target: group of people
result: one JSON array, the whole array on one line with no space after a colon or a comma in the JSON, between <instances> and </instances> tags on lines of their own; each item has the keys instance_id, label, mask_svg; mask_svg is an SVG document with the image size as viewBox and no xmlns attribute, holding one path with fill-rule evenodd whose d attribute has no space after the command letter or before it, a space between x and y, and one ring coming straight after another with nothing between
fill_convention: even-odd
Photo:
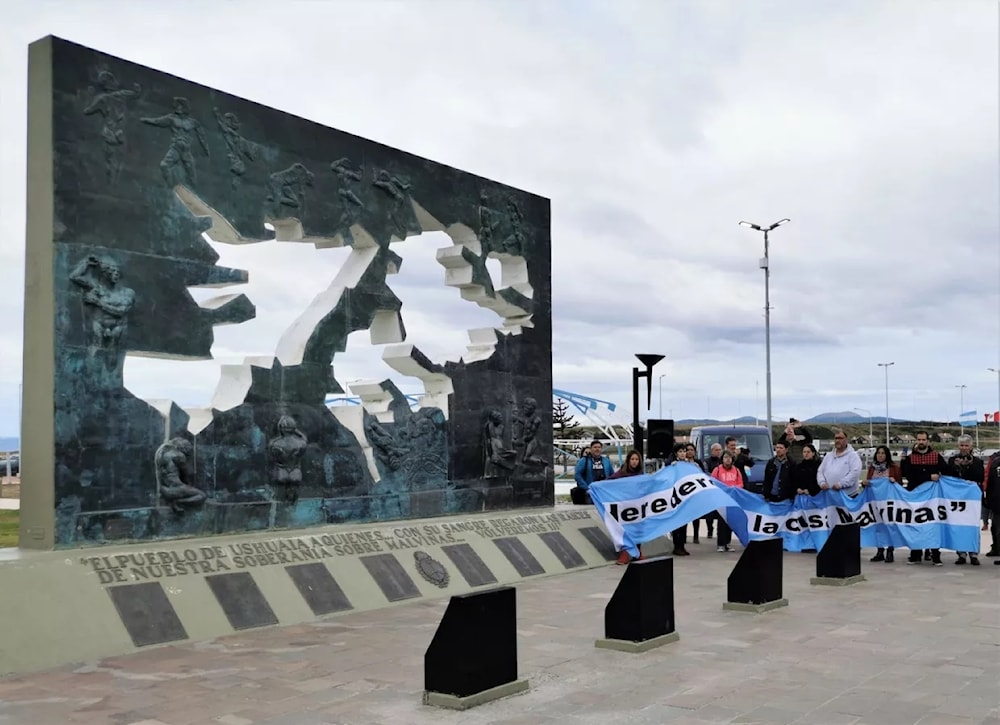
<instances>
[{"instance_id":1,"label":"group of people","mask_svg":"<svg viewBox=\"0 0 1000 725\"><path fill-rule=\"evenodd\" d=\"M992 546L985 556L998 557L993 563L1000 566L1000 522L992 512L1000 512L1000 451L986 462L972 453L972 438L965 434L958 439L959 452L947 460L930 446L928 433L919 430L912 452L896 465L887 446L878 446L862 483L862 460L841 429L834 432L834 449L820 460L809 433L793 418L774 445L774 456L767 462L762 486L755 491L769 501L793 500L797 495L815 495L824 490L839 490L852 497L871 481L884 478L911 491L926 483L939 480L941 476L952 476L982 488L982 530L991 530ZM667 464L686 461L694 464L724 485L750 489L748 470L755 463L746 449L739 449L736 437L728 437L724 445L712 444L708 459L700 460L692 443L677 443ZM641 455L635 450L629 451L621 468L615 470L600 441L595 440L577 463L571 498L577 504L591 503L588 491L591 484L603 480L638 475L645 472ZM718 527L717 552L731 552L732 530L715 511L704 517L709 539ZM918 564L925 560L937 566L943 565L940 549L911 550L907 564ZM675 556L687 556L687 525L672 532ZM955 564L979 566L978 552L957 552ZM878 548L871 562L894 562L894 547ZM694 544L700 543L700 519L692 522ZM626 565L630 560L628 552L621 550L617 563Z\"/></svg>"}]
</instances>

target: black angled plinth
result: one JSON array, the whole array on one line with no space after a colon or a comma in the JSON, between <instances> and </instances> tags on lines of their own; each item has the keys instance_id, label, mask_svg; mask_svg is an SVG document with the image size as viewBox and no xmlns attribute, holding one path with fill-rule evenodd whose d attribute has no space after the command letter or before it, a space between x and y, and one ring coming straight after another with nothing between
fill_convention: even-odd
<instances>
[{"instance_id":1,"label":"black angled plinth","mask_svg":"<svg viewBox=\"0 0 1000 725\"><path fill-rule=\"evenodd\" d=\"M861 571L860 525L855 523L835 525L825 544L818 553L816 559L817 576L811 579L811 584L842 586L856 583L866 580Z\"/></svg>"},{"instance_id":2,"label":"black angled plinth","mask_svg":"<svg viewBox=\"0 0 1000 725\"><path fill-rule=\"evenodd\" d=\"M424 704L462 710L493 700L528 690L528 681L517 679L516 607L516 589L508 586L452 597L432 641L425 654L425 681Z\"/></svg>"},{"instance_id":3,"label":"black angled plinth","mask_svg":"<svg viewBox=\"0 0 1000 725\"><path fill-rule=\"evenodd\" d=\"M675 629L673 586L673 557L659 557L630 563L605 609L605 638L596 640L595 647L634 653L643 652L680 639Z\"/></svg>"},{"instance_id":4,"label":"black angled plinth","mask_svg":"<svg viewBox=\"0 0 1000 725\"><path fill-rule=\"evenodd\" d=\"M727 580L727 600L722 607L727 610L760 613L788 605L788 600L783 597L783 541L779 539L750 541Z\"/></svg>"}]
</instances>

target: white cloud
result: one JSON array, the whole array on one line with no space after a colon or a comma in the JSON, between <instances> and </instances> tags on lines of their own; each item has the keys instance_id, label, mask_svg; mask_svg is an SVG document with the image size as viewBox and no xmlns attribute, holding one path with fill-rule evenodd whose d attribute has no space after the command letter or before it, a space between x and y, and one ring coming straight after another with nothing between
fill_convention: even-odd
<instances>
[{"instance_id":1,"label":"white cloud","mask_svg":"<svg viewBox=\"0 0 1000 725\"><path fill-rule=\"evenodd\" d=\"M1000 366L1000 181L996 4L970 1L800 3L795 0L541 3L395 2L240 2L178 2L153 6L122 2L37 3L24 1L6 5L0 57L5 114L0 119L0 306L7 324L0 333L0 432L13 430L19 375L23 239L26 45L49 32L552 198L553 224L554 363L556 386L629 404L632 352L665 352L662 387L675 417L745 414L764 409L763 294L760 235L735 226L739 220L794 219L771 236L774 417L862 407L881 415L884 407L881 361L896 360L890 375L890 414L955 418L959 403L954 384L966 384L965 407L996 408L996 378L985 369ZM217 357L256 352L333 276L339 252L283 255L248 249L225 253L221 263L241 267L240 254L261 254L268 278L251 282L259 320L217 331ZM400 294L411 336L430 339L450 313L466 314L441 349L454 348L477 311L441 297L452 294L427 267ZM185 396L214 385L210 366L198 363L169 378L153 366L142 374L148 382L172 380L159 394ZM375 367L356 334L338 368L338 378Z\"/></svg>"}]
</instances>

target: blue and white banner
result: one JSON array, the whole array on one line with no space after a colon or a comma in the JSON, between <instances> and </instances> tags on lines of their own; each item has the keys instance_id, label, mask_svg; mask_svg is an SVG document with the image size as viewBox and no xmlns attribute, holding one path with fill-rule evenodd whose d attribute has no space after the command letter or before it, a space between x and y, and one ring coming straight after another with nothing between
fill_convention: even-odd
<instances>
[{"instance_id":1,"label":"blue and white banner","mask_svg":"<svg viewBox=\"0 0 1000 725\"><path fill-rule=\"evenodd\" d=\"M976 427L978 423L978 415L976 410L969 411L960 413L959 420L960 427Z\"/></svg>"},{"instance_id":2,"label":"blue and white banner","mask_svg":"<svg viewBox=\"0 0 1000 725\"><path fill-rule=\"evenodd\" d=\"M693 463L681 462L664 467L652 474L607 480L591 484L588 490L617 549L625 548L634 558L639 555L637 545L667 534L712 511L732 505L732 501L723 489L727 488L709 476Z\"/></svg>"},{"instance_id":3,"label":"blue and white banner","mask_svg":"<svg viewBox=\"0 0 1000 725\"><path fill-rule=\"evenodd\" d=\"M839 491L827 490L814 497L800 495L793 501L773 503L743 489L728 487L706 475L694 464L680 462L649 475L604 481L590 485L590 494L616 546L638 556L637 545L666 534L716 509L723 515L742 545L752 540L783 538L785 550L821 549L834 526L855 522L861 524L861 546L896 546L917 549L941 548L958 551L978 552L980 544L981 489L976 485L958 478L943 477L937 482L927 482L911 492L885 479L876 479L853 498Z\"/></svg>"},{"instance_id":4,"label":"blue and white banner","mask_svg":"<svg viewBox=\"0 0 1000 725\"><path fill-rule=\"evenodd\" d=\"M727 508L725 518L742 544L755 539L783 538L785 550L821 549L835 525L855 522L861 524L861 546L898 546L913 549L945 548L950 550L978 552L980 545L981 488L962 479L943 477L937 482L925 483L912 492L885 479L876 479L853 498L839 491L827 490L814 497L800 495L790 502L768 503L759 496L737 489L727 491L739 506Z\"/></svg>"}]
</instances>

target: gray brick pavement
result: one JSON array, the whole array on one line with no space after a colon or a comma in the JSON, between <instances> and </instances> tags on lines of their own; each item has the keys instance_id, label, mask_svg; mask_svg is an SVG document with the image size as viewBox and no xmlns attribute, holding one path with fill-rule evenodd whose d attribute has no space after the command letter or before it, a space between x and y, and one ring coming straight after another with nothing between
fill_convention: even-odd
<instances>
[{"instance_id":1,"label":"gray brick pavement","mask_svg":"<svg viewBox=\"0 0 1000 725\"><path fill-rule=\"evenodd\" d=\"M86 723L90 725L292 725L451 723L478 725L649 723L790 723L814 725L1000 725L1000 566L946 567L864 564L868 582L844 588L810 586L814 557L785 554L785 594L791 606L761 615L722 611L727 575L739 554L718 554L708 542L689 547L695 555L675 561L676 610L680 642L638 656L593 648L594 639L602 635L603 607L624 570L616 565L526 582L518 586L519 674L532 682L530 692L459 713L422 706L422 657L447 603L441 600L339 616L310 624L250 631L208 642L169 646L89 664L0 681L0 725Z\"/></svg>"}]
</instances>

